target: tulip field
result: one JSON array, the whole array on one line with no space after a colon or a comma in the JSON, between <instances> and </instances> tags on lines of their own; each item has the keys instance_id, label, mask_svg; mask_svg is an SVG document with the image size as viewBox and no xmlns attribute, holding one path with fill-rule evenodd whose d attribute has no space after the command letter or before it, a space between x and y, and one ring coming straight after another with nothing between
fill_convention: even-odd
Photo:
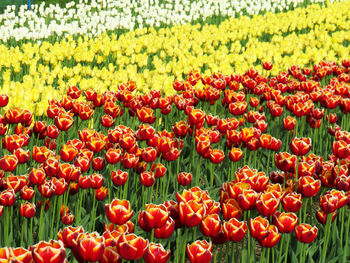
<instances>
[{"instance_id":1,"label":"tulip field","mask_svg":"<svg viewBox=\"0 0 350 263\"><path fill-rule=\"evenodd\" d=\"M69 2L65 8L58 6L33 5L33 11L10 6L0 12L0 263L127 262L188 262L195 263L218 262L296 262L345 263L350 261L350 1L243 1L157 1L94 1Z\"/></svg>"}]
</instances>

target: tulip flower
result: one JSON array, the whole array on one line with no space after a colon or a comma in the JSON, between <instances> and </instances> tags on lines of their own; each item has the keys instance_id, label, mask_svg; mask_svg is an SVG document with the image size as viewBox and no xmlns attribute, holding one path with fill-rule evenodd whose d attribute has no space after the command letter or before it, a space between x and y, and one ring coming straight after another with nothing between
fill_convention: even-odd
<instances>
[{"instance_id":1,"label":"tulip flower","mask_svg":"<svg viewBox=\"0 0 350 263\"><path fill-rule=\"evenodd\" d=\"M77 238L78 239L77 248L79 255L83 260L88 261L95 262L93 261L98 261L102 258L104 251L105 247L104 242L104 238L100 236L95 232L90 234L85 235L84 233L80 234Z\"/></svg>"},{"instance_id":2,"label":"tulip flower","mask_svg":"<svg viewBox=\"0 0 350 263\"><path fill-rule=\"evenodd\" d=\"M178 183L183 186L186 186L190 184L192 180L192 174L184 172L182 172L178 174L177 179Z\"/></svg>"},{"instance_id":3,"label":"tulip flower","mask_svg":"<svg viewBox=\"0 0 350 263\"><path fill-rule=\"evenodd\" d=\"M223 203L222 202L222 206L223 216L225 220L231 220L229 219L234 218L238 219L241 218L242 214L242 210L239 205L239 203L235 200L230 198L230 199Z\"/></svg>"},{"instance_id":4,"label":"tulip flower","mask_svg":"<svg viewBox=\"0 0 350 263\"><path fill-rule=\"evenodd\" d=\"M148 228L160 228L165 225L165 224L168 219L169 215L167 210L165 206L163 205L146 204L146 208L144 213L143 215L144 221L145 223Z\"/></svg>"},{"instance_id":5,"label":"tulip flower","mask_svg":"<svg viewBox=\"0 0 350 263\"><path fill-rule=\"evenodd\" d=\"M274 215L273 216L273 222L277 227L279 232L282 233L291 233L295 228L298 223L298 218L295 214L291 212L287 213L283 212L284 213L278 212Z\"/></svg>"},{"instance_id":6,"label":"tulip flower","mask_svg":"<svg viewBox=\"0 0 350 263\"><path fill-rule=\"evenodd\" d=\"M20 205L20 208L19 208L21 216L28 218L31 218L35 216L36 211L35 204L27 202L25 203Z\"/></svg>"},{"instance_id":7,"label":"tulip flower","mask_svg":"<svg viewBox=\"0 0 350 263\"><path fill-rule=\"evenodd\" d=\"M5 171L12 172L16 169L18 162L18 160L16 156L14 155L4 155L0 160L0 168Z\"/></svg>"},{"instance_id":8,"label":"tulip flower","mask_svg":"<svg viewBox=\"0 0 350 263\"><path fill-rule=\"evenodd\" d=\"M132 216L134 212L131 210L129 201L125 200L114 199L110 204L106 204L105 207L106 216L112 223L121 225L127 222Z\"/></svg>"},{"instance_id":9,"label":"tulip flower","mask_svg":"<svg viewBox=\"0 0 350 263\"><path fill-rule=\"evenodd\" d=\"M270 225L267 219L259 216L254 219L249 218L249 223L250 233L252 237L258 240L260 240L264 239L268 237L270 233L269 231L269 227Z\"/></svg>"},{"instance_id":10,"label":"tulip flower","mask_svg":"<svg viewBox=\"0 0 350 263\"><path fill-rule=\"evenodd\" d=\"M140 174L140 180L143 186L149 187L153 185L155 182L155 177L153 172L152 172L145 171Z\"/></svg>"},{"instance_id":11,"label":"tulip flower","mask_svg":"<svg viewBox=\"0 0 350 263\"><path fill-rule=\"evenodd\" d=\"M350 144L345 142L344 140L340 140L333 142L333 143L332 147L333 153L336 157L340 159L344 159L350 156Z\"/></svg>"},{"instance_id":12,"label":"tulip flower","mask_svg":"<svg viewBox=\"0 0 350 263\"><path fill-rule=\"evenodd\" d=\"M303 176L305 177L301 177L298 181L298 192L300 192L303 196L307 197L311 197L316 196L320 189L321 185L321 184L320 180L316 180L313 178L309 176Z\"/></svg>"},{"instance_id":13,"label":"tulip flower","mask_svg":"<svg viewBox=\"0 0 350 263\"><path fill-rule=\"evenodd\" d=\"M274 214L278 207L280 202L279 198L277 198L270 192L266 193L260 193L256 201L256 207L259 213L264 216L270 216Z\"/></svg>"},{"instance_id":14,"label":"tulip flower","mask_svg":"<svg viewBox=\"0 0 350 263\"><path fill-rule=\"evenodd\" d=\"M60 231L59 229L58 235L58 239L62 241L65 247L70 248L72 248L73 244L73 240L74 240L77 238L79 234L84 232L84 230L82 226L76 227L69 226Z\"/></svg>"},{"instance_id":15,"label":"tulip flower","mask_svg":"<svg viewBox=\"0 0 350 263\"><path fill-rule=\"evenodd\" d=\"M296 138L293 138L289 146L293 154L297 155L298 156L303 156L307 154L310 151L311 147L311 139L309 138L300 138L294 137Z\"/></svg>"},{"instance_id":16,"label":"tulip flower","mask_svg":"<svg viewBox=\"0 0 350 263\"><path fill-rule=\"evenodd\" d=\"M188 227L194 227L200 224L204 217L206 212L205 205L202 203L198 202L194 200L191 200L187 202L180 202L179 205L179 211L180 215L181 223L187 226Z\"/></svg>"},{"instance_id":17,"label":"tulip flower","mask_svg":"<svg viewBox=\"0 0 350 263\"><path fill-rule=\"evenodd\" d=\"M320 196L319 203L322 210L324 212L327 214L334 212L338 207L338 205L339 201L337 197L329 193L330 194L327 194Z\"/></svg>"},{"instance_id":18,"label":"tulip flower","mask_svg":"<svg viewBox=\"0 0 350 263\"><path fill-rule=\"evenodd\" d=\"M299 241L305 243L311 243L316 239L318 231L318 228L315 226L312 227L311 225L305 224L304 223L299 225L295 228L295 233L298 240Z\"/></svg>"},{"instance_id":19,"label":"tulip flower","mask_svg":"<svg viewBox=\"0 0 350 263\"><path fill-rule=\"evenodd\" d=\"M34 261L40 263L61 263L65 262L66 256L66 252L61 241L57 241L51 240L49 242L43 241L40 242L32 247L31 248Z\"/></svg>"},{"instance_id":20,"label":"tulip flower","mask_svg":"<svg viewBox=\"0 0 350 263\"><path fill-rule=\"evenodd\" d=\"M216 236L219 232L221 227L221 222L219 217L217 214L213 214L211 215L207 215L202 221L200 225L200 229L203 234L204 235L210 237Z\"/></svg>"},{"instance_id":21,"label":"tulip flower","mask_svg":"<svg viewBox=\"0 0 350 263\"><path fill-rule=\"evenodd\" d=\"M119 238L117 247L120 255L123 259L128 260L137 260L141 258L145 253L147 249L148 245L148 240L146 240L133 234L127 234L123 233Z\"/></svg>"},{"instance_id":22,"label":"tulip flower","mask_svg":"<svg viewBox=\"0 0 350 263\"><path fill-rule=\"evenodd\" d=\"M170 256L170 250L165 250L163 246L161 244L151 243L148 246L146 251L144 255L143 254L143 258L146 263L151 263L155 262L159 263L163 263L167 262Z\"/></svg>"},{"instance_id":23,"label":"tulip flower","mask_svg":"<svg viewBox=\"0 0 350 263\"><path fill-rule=\"evenodd\" d=\"M238 199L239 207L240 207L245 210L251 210L255 208L258 195L254 190L250 189L243 189L242 193L238 195Z\"/></svg>"},{"instance_id":24,"label":"tulip flower","mask_svg":"<svg viewBox=\"0 0 350 263\"><path fill-rule=\"evenodd\" d=\"M208 243L208 242L204 240L202 241L198 240L193 243L189 245L187 245L186 251L191 263L208 263L211 261L212 257L212 242Z\"/></svg>"},{"instance_id":25,"label":"tulip flower","mask_svg":"<svg viewBox=\"0 0 350 263\"><path fill-rule=\"evenodd\" d=\"M118 249L115 247L106 247L104 250L102 257L99 262L100 263L121 263L122 261L122 259L118 252Z\"/></svg>"},{"instance_id":26,"label":"tulip flower","mask_svg":"<svg viewBox=\"0 0 350 263\"><path fill-rule=\"evenodd\" d=\"M112 181L114 185L119 186L124 185L128 179L128 173L124 171L118 170L116 171L112 171L111 176Z\"/></svg>"},{"instance_id":27,"label":"tulip flower","mask_svg":"<svg viewBox=\"0 0 350 263\"><path fill-rule=\"evenodd\" d=\"M13 206L16 201L16 195L13 189L7 189L9 190L5 190L0 193L0 205L1 205L5 207L9 206Z\"/></svg>"},{"instance_id":28,"label":"tulip flower","mask_svg":"<svg viewBox=\"0 0 350 263\"><path fill-rule=\"evenodd\" d=\"M223 229L225 233L230 240L234 242L240 242L244 237L247 231L247 225L245 221L241 222L236 219L237 218L233 218L228 221L229 222L224 222L223 227Z\"/></svg>"},{"instance_id":29,"label":"tulip flower","mask_svg":"<svg viewBox=\"0 0 350 263\"><path fill-rule=\"evenodd\" d=\"M277 227L273 225L269 225L267 230L268 234L265 238L261 239L258 240L260 245L264 247L266 247L270 248L274 246L278 243L281 238L281 234L278 232L278 228Z\"/></svg>"}]
</instances>

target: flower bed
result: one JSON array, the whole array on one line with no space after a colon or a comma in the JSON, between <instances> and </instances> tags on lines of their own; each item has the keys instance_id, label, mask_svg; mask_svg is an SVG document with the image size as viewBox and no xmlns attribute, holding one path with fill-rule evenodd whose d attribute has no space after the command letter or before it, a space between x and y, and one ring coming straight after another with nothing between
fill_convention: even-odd
<instances>
[{"instance_id":1,"label":"flower bed","mask_svg":"<svg viewBox=\"0 0 350 263\"><path fill-rule=\"evenodd\" d=\"M232 17L242 15L254 15L263 12L274 12L290 10L298 6L305 6L309 3L325 3L328 1L322 0L317 0L307 1L303 0L283 1L249 1L245 0L235 1L167 1L163 0L141 1L132 1L126 0L116 1L110 0L96 1L90 1L68 2L64 8L58 5L59 4L46 6L44 2L39 5L33 4L31 11L27 10L27 5L23 5L18 9L13 5L9 5L0 16L0 41L17 40L36 40L49 38L54 41L57 37L65 37L69 35L80 35L97 36L107 31L122 30L132 30L145 27L160 27L183 24L198 20L211 20L215 17L216 22L228 17Z\"/></svg>"},{"instance_id":2,"label":"flower bed","mask_svg":"<svg viewBox=\"0 0 350 263\"><path fill-rule=\"evenodd\" d=\"M146 262L184 262L186 256L192 262L234 262L238 261L270 262L306 262L347 261L349 257L350 153L350 75L350 60L343 60L342 64L324 61L309 68L294 66L274 77L268 76L273 65L267 62L263 63L264 75L252 67L243 74L201 74L197 71L191 71L185 81L177 80L172 84L177 95L165 96L155 90L143 95L132 95L136 87L133 80L118 86L117 90L100 93L90 88L83 92L75 86L69 87L65 97L50 100L46 112L48 117L34 117L30 111L18 107L4 110L9 101L8 95L0 95L1 112L0 127L2 139L1 157L0 228L0 259L34 262L116 262L142 259ZM200 81L205 89L195 89Z\"/></svg>"},{"instance_id":3,"label":"flower bed","mask_svg":"<svg viewBox=\"0 0 350 263\"><path fill-rule=\"evenodd\" d=\"M132 80L136 82L138 92L148 93L151 89L160 90L166 94L175 94L170 85L177 78L184 78L193 67L204 73L211 74L218 71L227 74L233 72L242 73L253 64L261 72L261 61L272 61L275 65L270 74L275 75L295 64L303 66L311 65L324 59L339 61L349 56L349 11L349 2L343 2L324 7L313 5L286 13L263 15L252 18L242 17L225 21L218 25L187 25L168 28L157 31L152 28L133 31L120 36L104 34L96 38L81 37L77 40L70 38L54 43L44 42L40 45L29 43L14 47L0 45L0 84L4 93L8 93L11 98L8 108L16 106L35 111L35 115L43 115L50 99L59 97L65 94L67 85L79 85L81 89L94 88L99 92L117 89L118 84ZM199 83L198 88L204 86Z\"/></svg>"}]
</instances>

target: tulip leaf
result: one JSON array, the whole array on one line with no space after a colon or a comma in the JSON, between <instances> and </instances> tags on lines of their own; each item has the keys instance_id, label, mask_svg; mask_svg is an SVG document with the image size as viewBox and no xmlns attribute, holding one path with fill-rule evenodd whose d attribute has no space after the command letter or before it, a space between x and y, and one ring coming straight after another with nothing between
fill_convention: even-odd
<instances>
[{"instance_id":1,"label":"tulip leaf","mask_svg":"<svg viewBox=\"0 0 350 263\"><path fill-rule=\"evenodd\" d=\"M290 251L292 252L292 256L291 261L293 263L298 263L299 261L299 260L295 252L294 251Z\"/></svg>"}]
</instances>

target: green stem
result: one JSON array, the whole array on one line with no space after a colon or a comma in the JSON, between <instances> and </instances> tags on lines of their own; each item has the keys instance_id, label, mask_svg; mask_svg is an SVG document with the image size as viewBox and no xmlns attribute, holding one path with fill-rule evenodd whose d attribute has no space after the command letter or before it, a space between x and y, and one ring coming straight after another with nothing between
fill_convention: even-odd
<instances>
[{"instance_id":1,"label":"green stem","mask_svg":"<svg viewBox=\"0 0 350 263\"><path fill-rule=\"evenodd\" d=\"M63 200L62 201L63 197L61 194L58 198L58 202L57 206L56 210L57 208L56 215L57 213L56 218L56 225L54 234L57 234L60 222L60 212Z\"/></svg>"},{"instance_id":2,"label":"green stem","mask_svg":"<svg viewBox=\"0 0 350 263\"><path fill-rule=\"evenodd\" d=\"M266 262L268 263L270 259L270 248L266 248L267 254Z\"/></svg>"},{"instance_id":3,"label":"green stem","mask_svg":"<svg viewBox=\"0 0 350 263\"><path fill-rule=\"evenodd\" d=\"M330 227L332 222L333 213L327 214L326 228L325 231L325 240L323 248L321 262L324 263L325 263L327 251L327 249L329 238Z\"/></svg>"},{"instance_id":4,"label":"green stem","mask_svg":"<svg viewBox=\"0 0 350 263\"><path fill-rule=\"evenodd\" d=\"M287 239L286 250L284 259L284 263L287 263L288 259L288 254L289 246L291 235L292 234L288 234Z\"/></svg>"},{"instance_id":5,"label":"green stem","mask_svg":"<svg viewBox=\"0 0 350 263\"><path fill-rule=\"evenodd\" d=\"M278 262L281 262L283 247L283 246L285 239L285 234L282 234L282 238L279 249Z\"/></svg>"},{"instance_id":6,"label":"green stem","mask_svg":"<svg viewBox=\"0 0 350 263\"><path fill-rule=\"evenodd\" d=\"M54 227L53 227L54 225L56 208L57 196L55 196L53 197L54 201L52 209L51 225L50 230L50 238L53 238L53 231Z\"/></svg>"},{"instance_id":7,"label":"green stem","mask_svg":"<svg viewBox=\"0 0 350 263\"><path fill-rule=\"evenodd\" d=\"M346 232L345 245L344 254L343 258L343 262L345 263L346 261L346 260L348 253L348 243L349 239L350 223L350 219L348 216L347 220L347 224L345 234Z\"/></svg>"},{"instance_id":8,"label":"green stem","mask_svg":"<svg viewBox=\"0 0 350 263\"><path fill-rule=\"evenodd\" d=\"M23 216L21 221L22 225L21 236L20 246L23 247L24 247L23 238L25 230L25 226L26 220Z\"/></svg>"},{"instance_id":9,"label":"green stem","mask_svg":"<svg viewBox=\"0 0 350 263\"><path fill-rule=\"evenodd\" d=\"M46 200L44 198L42 201L40 213L39 224L38 237L38 241L44 240L43 239L43 235L42 237L43 233L42 234L43 230L43 217L45 205Z\"/></svg>"},{"instance_id":10,"label":"green stem","mask_svg":"<svg viewBox=\"0 0 350 263\"><path fill-rule=\"evenodd\" d=\"M233 262L237 259L235 257L236 247L236 243L234 242L232 242L231 248L232 246L231 258L232 256L231 260L231 263L235 263ZM214 262L216 262L215 260Z\"/></svg>"},{"instance_id":11,"label":"green stem","mask_svg":"<svg viewBox=\"0 0 350 263\"><path fill-rule=\"evenodd\" d=\"M295 188L297 188L298 178L298 170L299 158L297 155L297 158L295 170Z\"/></svg>"},{"instance_id":12,"label":"green stem","mask_svg":"<svg viewBox=\"0 0 350 263\"><path fill-rule=\"evenodd\" d=\"M188 232L189 228L187 227L185 227L184 232L183 238L182 240L183 246L182 253L182 257L180 262L185 262L186 251L187 239Z\"/></svg>"},{"instance_id":13,"label":"green stem","mask_svg":"<svg viewBox=\"0 0 350 263\"><path fill-rule=\"evenodd\" d=\"M123 199L126 200L127 199L128 191L128 187L129 181L131 177L129 176L125 184L124 185Z\"/></svg>"},{"instance_id":14,"label":"green stem","mask_svg":"<svg viewBox=\"0 0 350 263\"><path fill-rule=\"evenodd\" d=\"M260 258L259 262L261 263L265 263L265 256L267 248L263 247L262 250L260 257Z\"/></svg>"},{"instance_id":15,"label":"green stem","mask_svg":"<svg viewBox=\"0 0 350 263\"><path fill-rule=\"evenodd\" d=\"M92 192L93 203L92 212L92 222L91 231L93 232L95 228L96 211L96 204L95 191L97 190L93 189Z\"/></svg>"},{"instance_id":16,"label":"green stem","mask_svg":"<svg viewBox=\"0 0 350 263\"><path fill-rule=\"evenodd\" d=\"M154 236L155 228L152 228L151 235L150 242L153 242L154 238Z\"/></svg>"}]
</instances>

